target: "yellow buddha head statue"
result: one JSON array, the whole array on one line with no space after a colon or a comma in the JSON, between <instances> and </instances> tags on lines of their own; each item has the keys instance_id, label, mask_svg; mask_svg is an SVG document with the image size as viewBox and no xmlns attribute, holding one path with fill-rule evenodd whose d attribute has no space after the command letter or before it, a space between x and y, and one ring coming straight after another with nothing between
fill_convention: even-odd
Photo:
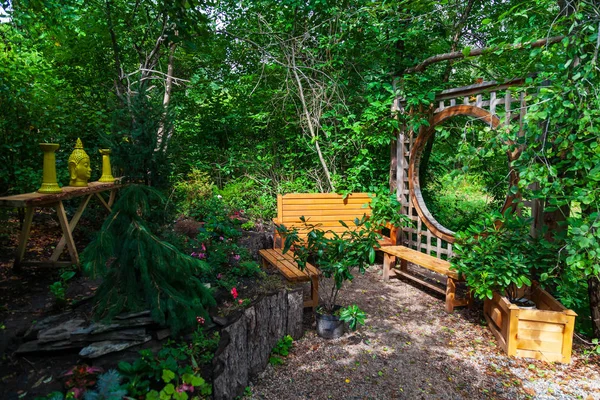
<instances>
[{"instance_id":1,"label":"yellow buddha head statue","mask_svg":"<svg viewBox=\"0 0 600 400\"><path fill-rule=\"evenodd\" d=\"M82 142L78 137L75 148L68 160L68 164L70 179L69 186L82 187L86 187L91 176L90 158L83 148Z\"/></svg>"}]
</instances>

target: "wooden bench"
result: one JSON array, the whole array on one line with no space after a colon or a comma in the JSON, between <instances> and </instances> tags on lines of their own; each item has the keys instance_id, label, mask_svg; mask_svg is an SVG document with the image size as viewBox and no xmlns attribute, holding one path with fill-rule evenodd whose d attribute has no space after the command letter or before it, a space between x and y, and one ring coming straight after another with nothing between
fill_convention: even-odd
<instances>
[{"instance_id":1,"label":"wooden bench","mask_svg":"<svg viewBox=\"0 0 600 400\"><path fill-rule=\"evenodd\" d=\"M450 269L450 262L437 258L403 246L390 246L380 249L384 253L383 280L385 281L389 280L391 269L396 262L396 258L400 259L400 269L394 269L395 276L400 276L416 282L437 292L445 295L446 301L446 311L451 313L456 306L470 306L473 302L469 291L464 299L456 299L456 283L462 281L456 271ZM414 264L446 276L447 280L445 291L439 287L408 273L408 261Z\"/></svg>"},{"instance_id":2,"label":"wooden bench","mask_svg":"<svg viewBox=\"0 0 600 400\"><path fill-rule=\"evenodd\" d=\"M343 220L351 230L355 225L353 220L371 214L371 209L363 206L372 200L367 193L353 193L347 196L331 193L294 193L296 194L278 195L277 200L278 217L272 220L277 225L283 225L289 229L298 229L300 237L305 236L309 231L300 218L304 217L308 225L315 225L322 230L335 232L340 234L348 229L338 222ZM290 282L311 282L311 299L305 302L303 306L315 308L318 304L318 285L319 273L318 269L311 265L303 271L299 269L294 259L292 251L282 254L283 238L276 234L274 240L274 249L260 250L259 254L262 259L263 266L272 265ZM389 246L395 244L395 229L391 228L389 237L384 237L380 242L380 246Z\"/></svg>"}]
</instances>

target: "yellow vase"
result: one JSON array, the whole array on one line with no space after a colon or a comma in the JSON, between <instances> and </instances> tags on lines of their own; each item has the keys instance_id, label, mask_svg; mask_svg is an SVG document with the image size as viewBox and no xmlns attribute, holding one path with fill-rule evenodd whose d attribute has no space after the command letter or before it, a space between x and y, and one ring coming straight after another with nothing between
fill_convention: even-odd
<instances>
[{"instance_id":1,"label":"yellow vase","mask_svg":"<svg viewBox=\"0 0 600 400\"><path fill-rule=\"evenodd\" d=\"M115 181L115 179L112 175L110 160L109 156L112 150L109 149L100 149L99 151L102 156L102 175L98 182L111 183Z\"/></svg>"},{"instance_id":2,"label":"yellow vase","mask_svg":"<svg viewBox=\"0 0 600 400\"><path fill-rule=\"evenodd\" d=\"M56 164L55 151L59 148L59 144L51 143L40 143L40 146L44 154L43 159L43 179L41 187L39 188L38 193L50 194L55 193L61 193L62 191L57 182L56 171Z\"/></svg>"}]
</instances>

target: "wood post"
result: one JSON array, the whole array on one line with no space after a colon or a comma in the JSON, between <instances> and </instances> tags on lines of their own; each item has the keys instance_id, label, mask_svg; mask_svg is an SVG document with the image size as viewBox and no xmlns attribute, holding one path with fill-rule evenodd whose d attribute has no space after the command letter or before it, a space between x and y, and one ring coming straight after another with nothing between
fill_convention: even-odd
<instances>
[{"instance_id":1,"label":"wood post","mask_svg":"<svg viewBox=\"0 0 600 400\"><path fill-rule=\"evenodd\" d=\"M69 226L69 222L67 218L63 203L60 200L55 206L58 217L66 242L67 247L69 251L71 257L71 261L75 264L79 266L79 258Z\"/></svg>"},{"instance_id":2,"label":"wood post","mask_svg":"<svg viewBox=\"0 0 600 400\"><path fill-rule=\"evenodd\" d=\"M85 197L80 204L77 210L69 223L69 230L71 234L72 234L88 204L93 194L90 194ZM50 261L55 262L58 260L63 251L66 244L66 239L64 233L50 258Z\"/></svg>"},{"instance_id":3,"label":"wood post","mask_svg":"<svg viewBox=\"0 0 600 400\"><path fill-rule=\"evenodd\" d=\"M454 279L450 277L447 277L446 294L446 312L451 313L453 312L455 300L456 292L456 283Z\"/></svg>"},{"instance_id":4,"label":"wood post","mask_svg":"<svg viewBox=\"0 0 600 400\"><path fill-rule=\"evenodd\" d=\"M22 228L20 233L16 257L14 265L14 268L18 270L22 261L24 257L25 252L26 244L28 240L34 211L34 207L30 206L31 207L26 207L25 213L25 217L23 221Z\"/></svg>"}]
</instances>

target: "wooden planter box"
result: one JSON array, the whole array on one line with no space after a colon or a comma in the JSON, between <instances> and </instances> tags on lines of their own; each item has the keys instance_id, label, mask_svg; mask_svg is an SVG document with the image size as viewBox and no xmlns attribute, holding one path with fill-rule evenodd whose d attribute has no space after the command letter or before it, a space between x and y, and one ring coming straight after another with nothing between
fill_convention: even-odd
<instances>
[{"instance_id":1,"label":"wooden planter box","mask_svg":"<svg viewBox=\"0 0 600 400\"><path fill-rule=\"evenodd\" d=\"M570 363L571 359L572 343L576 313L567 309L536 283L534 282L532 287L522 288L519 292L519 296L524 296L535 302L537 309L530 310L521 308L509 302L507 298L496 293L491 300L486 299L484 303L484 314L490 328L496 337L501 346L509 356L526 357L551 362Z\"/></svg>"}]
</instances>

